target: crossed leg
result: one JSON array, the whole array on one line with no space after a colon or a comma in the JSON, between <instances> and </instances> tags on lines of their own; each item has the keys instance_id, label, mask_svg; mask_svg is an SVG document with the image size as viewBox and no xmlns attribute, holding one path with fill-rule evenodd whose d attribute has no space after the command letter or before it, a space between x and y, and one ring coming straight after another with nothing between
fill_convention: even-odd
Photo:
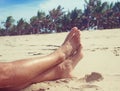
<instances>
[{"instance_id":1,"label":"crossed leg","mask_svg":"<svg viewBox=\"0 0 120 91\"><path fill-rule=\"evenodd\" d=\"M71 78L72 76L71 71L72 73L72 71L80 60L83 58L83 55L81 50L82 48L80 45L76 53L73 55L69 57L63 62L56 66L50 69L39 75L39 76L32 80L33 83L36 83L44 81L54 80L64 78Z\"/></svg>"},{"instance_id":2,"label":"crossed leg","mask_svg":"<svg viewBox=\"0 0 120 91\"><path fill-rule=\"evenodd\" d=\"M23 88L31 84L32 83L38 83L43 81L47 81L54 80L62 78L71 78L72 76L72 74L71 73L74 68L77 64L82 58L83 56L82 50L82 46L80 40L79 40L79 44L80 44L78 48L77 48L75 53L67 58L66 60L61 63L57 65L42 73L35 78L29 82L23 85L20 85L22 86L18 88ZM68 38L72 36L70 35L74 32L71 32L67 37L65 41L65 42L70 39ZM81 38L77 38L79 39ZM80 31L79 32L80 34Z\"/></svg>"},{"instance_id":3,"label":"crossed leg","mask_svg":"<svg viewBox=\"0 0 120 91\"><path fill-rule=\"evenodd\" d=\"M80 36L79 37L78 38L79 42L78 43L79 45L72 55L71 55L67 58L61 63L55 66L44 72L38 76L34 79L33 78L32 83L37 83L43 81L54 80L62 78L68 78L72 77L72 73L71 75L73 69L74 69L77 64L83 57L82 49L82 45L80 40ZM68 39L69 41L69 37L72 35L69 34L65 41L65 43ZM78 34L80 35L80 30L79 32L78 30Z\"/></svg>"},{"instance_id":4,"label":"crossed leg","mask_svg":"<svg viewBox=\"0 0 120 91\"><path fill-rule=\"evenodd\" d=\"M31 83L35 83L48 80L52 80L60 78L69 77L70 77L70 73L71 71L77 63L82 57L81 52L80 37L79 31L75 28L73 28L71 32L70 32L62 46L57 50L53 53L43 58L29 59L22 60L13 62L15 66L15 63L18 67L20 65L24 65L25 66L21 66L23 67L16 72L20 72L16 74L18 75L17 79L14 80L14 84L13 82L11 87L11 83L8 82L13 80L14 79L7 81L8 87L6 91L11 89L12 91L15 90L15 91L31 84ZM1 85L7 85L0 83L0 87ZM24 73L21 73L22 68ZM63 74L61 75L57 74L59 73ZM42 59L44 60L41 61L41 59ZM66 73L64 72L69 71ZM25 73L26 71L27 73L27 74ZM37 61L39 61L40 59L40 62ZM30 70L25 70L28 69ZM2 87L4 88L5 88L6 87ZM19 77L19 81L18 79ZM9 83L10 85L9 87ZM4 89L4 91L6 90ZM26 61L28 62L25 62ZM35 67L36 66L38 67ZM15 82L16 81L18 82Z\"/></svg>"}]
</instances>

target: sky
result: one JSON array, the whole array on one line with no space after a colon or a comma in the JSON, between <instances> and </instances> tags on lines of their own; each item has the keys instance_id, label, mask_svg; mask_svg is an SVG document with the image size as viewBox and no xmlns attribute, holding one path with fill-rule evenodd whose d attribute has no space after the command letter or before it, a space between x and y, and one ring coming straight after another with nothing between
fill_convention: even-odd
<instances>
[{"instance_id":1,"label":"sky","mask_svg":"<svg viewBox=\"0 0 120 91\"><path fill-rule=\"evenodd\" d=\"M13 18L17 21L22 18L27 21L33 16L36 16L37 15L37 11L45 11L43 12L47 13L54 8L55 8L59 5L62 5L60 6L64 7L64 11L68 11L68 10L70 11L74 9L76 6L78 9L82 9L83 10L85 2L84 4L84 0L0 0L0 22L3 22L7 20L5 19L9 16L13 16ZM110 3L111 2L115 2L120 1L120 0L102 0L102 2L106 1Z\"/></svg>"}]
</instances>

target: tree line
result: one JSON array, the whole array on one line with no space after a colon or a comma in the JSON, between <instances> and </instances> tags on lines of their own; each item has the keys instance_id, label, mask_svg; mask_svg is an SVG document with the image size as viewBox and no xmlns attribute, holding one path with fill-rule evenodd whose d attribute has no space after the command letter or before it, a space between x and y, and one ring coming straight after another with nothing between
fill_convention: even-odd
<instances>
[{"instance_id":1,"label":"tree line","mask_svg":"<svg viewBox=\"0 0 120 91\"><path fill-rule=\"evenodd\" d=\"M103 2L102 4L101 0L88 0L90 1L84 0L85 1L84 10L79 9L75 8L71 11L69 11L65 12L63 7L59 5L58 7L53 9L49 11L49 14L44 14L46 13L42 11L38 11L36 16L34 16L30 18L30 22L26 22L22 17L18 22L17 20L17 24L14 24L15 20L12 16L8 16L5 22L0 22L3 23L4 27L5 28L0 27L0 36L11 35L17 35L34 34L44 33L61 32L65 32L69 31L72 27L76 26L80 29L82 30L99 29L105 29L120 28L120 3L119 1L115 3L113 3Z\"/></svg>"}]
</instances>

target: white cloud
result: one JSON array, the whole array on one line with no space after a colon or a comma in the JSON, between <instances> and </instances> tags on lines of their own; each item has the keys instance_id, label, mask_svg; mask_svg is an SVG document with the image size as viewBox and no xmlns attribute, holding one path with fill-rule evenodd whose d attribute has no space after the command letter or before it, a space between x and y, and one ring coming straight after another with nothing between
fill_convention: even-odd
<instances>
[{"instance_id":1,"label":"white cloud","mask_svg":"<svg viewBox=\"0 0 120 91\"><path fill-rule=\"evenodd\" d=\"M83 4L84 6L84 0L46 0L46 2L40 4L40 8L44 10L44 11L48 11L53 10L51 9L58 7L56 6L61 5L63 8L64 6L64 9L65 11L72 10L76 7L80 9L83 9L84 8Z\"/></svg>"},{"instance_id":2,"label":"white cloud","mask_svg":"<svg viewBox=\"0 0 120 91\"><path fill-rule=\"evenodd\" d=\"M36 15L38 10L40 10L44 11L48 13L48 11L52 10L52 9L57 7L58 5L62 5L60 6L64 7L64 9L65 11L72 10L76 7L79 9L83 9L84 7L84 0L46 0L42 2L41 1L37 1L33 3L34 2L27 4L19 5L15 5L11 7L8 7L0 8L0 13L1 11L0 16L0 22L5 21L6 18L11 15L16 21L20 19L21 18L25 18L23 19L29 20L32 16ZM102 0L102 2L106 1L111 2L115 2L120 1L120 0ZM4 2L4 0L1 1Z\"/></svg>"},{"instance_id":3,"label":"white cloud","mask_svg":"<svg viewBox=\"0 0 120 91\"><path fill-rule=\"evenodd\" d=\"M48 11L52 10L52 9L57 7L58 5L62 5L60 6L64 7L64 9L65 11L72 10L76 7L79 9L82 9L83 11L84 7L84 2L85 4L84 0L47 0L42 3L40 3L40 9L42 9L42 10L47 12L48 14ZM119 0L100 0L103 2L107 1L108 2L116 2ZM87 0L87 1L88 1L89 0Z\"/></svg>"}]
</instances>

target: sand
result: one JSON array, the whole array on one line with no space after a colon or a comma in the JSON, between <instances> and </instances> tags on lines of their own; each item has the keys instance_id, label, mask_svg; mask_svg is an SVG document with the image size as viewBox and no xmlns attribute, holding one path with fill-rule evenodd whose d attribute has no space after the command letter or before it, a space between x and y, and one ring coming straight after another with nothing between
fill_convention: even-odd
<instances>
[{"instance_id":1,"label":"sand","mask_svg":"<svg viewBox=\"0 0 120 91\"><path fill-rule=\"evenodd\" d=\"M83 47L84 57L78 64L74 70L74 72L73 72L76 76L76 78L70 79L61 79L54 81L49 81L33 84L30 86L20 91L120 91L120 29L113 29L111 30L105 30L97 31L99 30L93 31L83 31L81 36L82 40ZM0 61L6 61L4 62L11 61L26 58L41 56L48 54L52 52L58 48L61 45L65 38L68 33L55 33L53 34L34 35L14 36L10 36L0 37Z\"/></svg>"}]
</instances>

